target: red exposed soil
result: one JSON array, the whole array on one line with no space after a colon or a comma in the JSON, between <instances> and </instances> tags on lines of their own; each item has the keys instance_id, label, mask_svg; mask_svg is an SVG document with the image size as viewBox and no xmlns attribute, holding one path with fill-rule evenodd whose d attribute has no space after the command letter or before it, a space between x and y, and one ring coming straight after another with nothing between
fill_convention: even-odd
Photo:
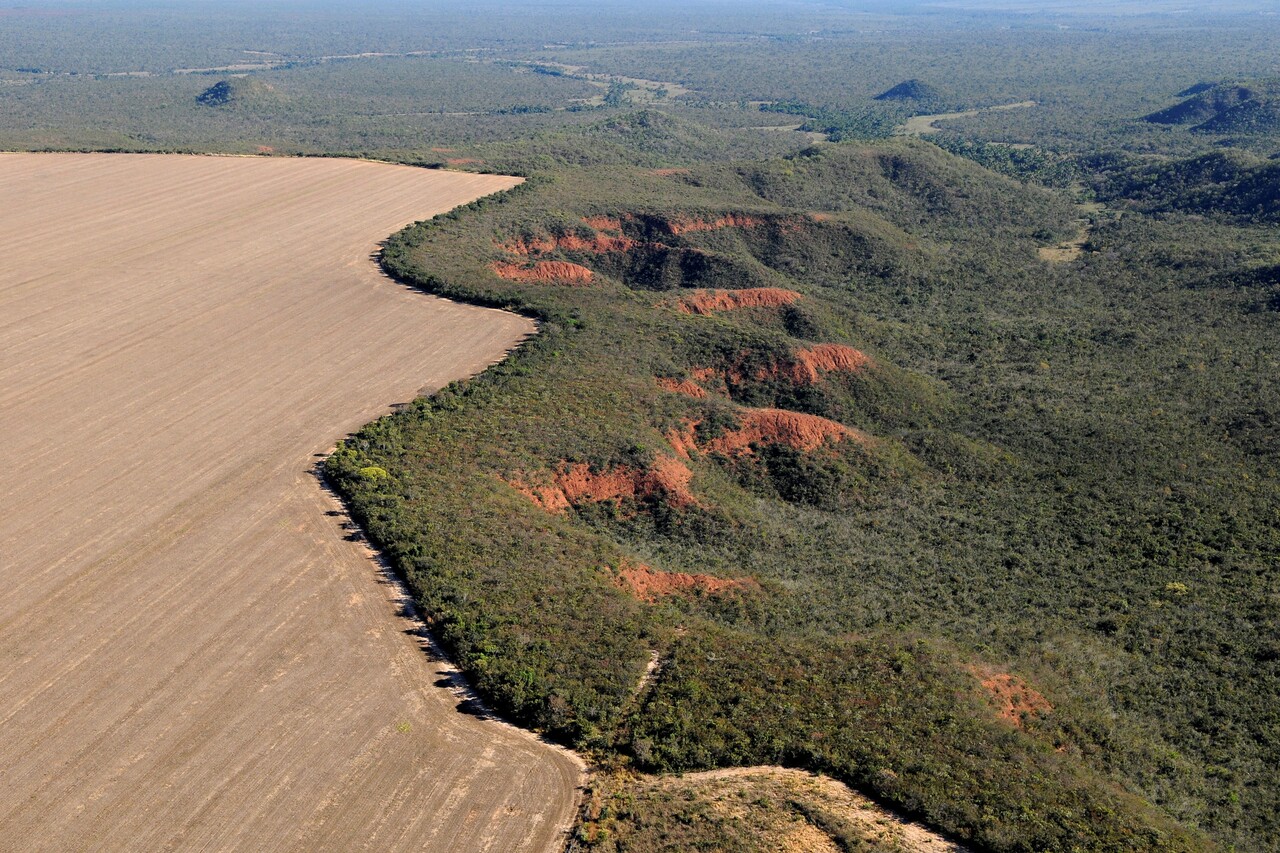
<instances>
[{"instance_id":1,"label":"red exposed soil","mask_svg":"<svg viewBox=\"0 0 1280 853\"><path fill-rule=\"evenodd\" d=\"M790 290L779 288L748 288L737 290L709 289L698 290L680 299L677 307L685 313L705 315L717 312L752 307L763 307L774 308L791 304L801 298L801 294Z\"/></svg>"},{"instance_id":2,"label":"red exposed soil","mask_svg":"<svg viewBox=\"0 0 1280 853\"><path fill-rule=\"evenodd\" d=\"M635 498L647 490L644 476L641 472L625 467L619 467L601 472L593 472L586 463L579 463L563 468L556 478L557 485L570 504L586 503Z\"/></svg>"},{"instance_id":3,"label":"red exposed soil","mask_svg":"<svg viewBox=\"0 0 1280 853\"><path fill-rule=\"evenodd\" d=\"M669 503L678 507L692 506L698 504L690 489L690 483L693 475L691 470L681 462L673 457L658 457L651 468L646 481L666 494Z\"/></svg>"},{"instance_id":4,"label":"red exposed soil","mask_svg":"<svg viewBox=\"0 0 1280 853\"><path fill-rule=\"evenodd\" d=\"M503 245L504 249L513 254L524 256L546 254L558 249L566 251L586 252L595 254L628 251L640 245L639 241L623 236L611 236L597 233L590 238L585 238L576 234L567 234L556 237L541 237L517 238Z\"/></svg>"},{"instance_id":5,"label":"red exposed soil","mask_svg":"<svg viewBox=\"0 0 1280 853\"><path fill-rule=\"evenodd\" d=\"M673 378L663 377L656 380L658 385L665 390L695 398L705 398L708 392L702 387L688 379L681 380Z\"/></svg>"},{"instance_id":6,"label":"red exposed soil","mask_svg":"<svg viewBox=\"0 0 1280 853\"><path fill-rule=\"evenodd\" d=\"M542 261L526 266L498 261L491 264L492 271L501 278L511 281L522 282L555 283L578 285L591 283L595 274L586 267L566 261Z\"/></svg>"},{"instance_id":7,"label":"red exposed soil","mask_svg":"<svg viewBox=\"0 0 1280 853\"><path fill-rule=\"evenodd\" d=\"M698 449L696 438L696 428L701 421L684 420L682 428L669 430L665 436L677 454L684 459L689 459L692 452Z\"/></svg>"},{"instance_id":8,"label":"red exposed soil","mask_svg":"<svg viewBox=\"0 0 1280 853\"><path fill-rule=\"evenodd\" d=\"M618 217L613 217L601 215L585 217L582 220L585 224L597 230L610 231L620 231L622 227L622 219Z\"/></svg>"},{"instance_id":9,"label":"red exposed soil","mask_svg":"<svg viewBox=\"0 0 1280 853\"><path fill-rule=\"evenodd\" d=\"M656 176L665 177L691 174L691 170L684 168L660 168L652 170L652 174Z\"/></svg>"},{"instance_id":10,"label":"red exposed soil","mask_svg":"<svg viewBox=\"0 0 1280 853\"><path fill-rule=\"evenodd\" d=\"M502 245L503 249L512 254L526 257L532 255L546 254L555 250L557 246L557 241L549 237L518 237Z\"/></svg>"},{"instance_id":11,"label":"red exposed soil","mask_svg":"<svg viewBox=\"0 0 1280 853\"><path fill-rule=\"evenodd\" d=\"M737 590L759 589L759 584L752 578L727 579L704 574L658 572L644 564L626 564L620 571L617 581L619 586L629 591L637 598L648 603L655 603L663 597L701 592L712 594L721 594Z\"/></svg>"},{"instance_id":12,"label":"red exposed soil","mask_svg":"<svg viewBox=\"0 0 1280 853\"><path fill-rule=\"evenodd\" d=\"M1006 673L997 673L988 675L975 671L981 682L982 687L986 690L992 703L997 709L1000 718L1020 728L1025 726L1025 717L1053 712L1053 707L1042 694L1030 686L1020 677Z\"/></svg>"},{"instance_id":13,"label":"red exposed soil","mask_svg":"<svg viewBox=\"0 0 1280 853\"><path fill-rule=\"evenodd\" d=\"M608 501L638 500L653 496L662 496L671 506L682 507L695 506L697 502L690 490L692 472L682 462L672 457L658 457L647 471L622 465L603 471L593 471L587 463L563 463L551 477L529 478L522 476L506 482L541 508L549 512L561 512L578 505Z\"/></svg>"},{"instance_id":14,"label":"red exposed soil","mask_svg":"<svg viewBox=\"0 0 1280 853\"><path fill-rule=\"evenodd\" d=\"M549 513L559 513L570 509L571 505L561 488L553 482L547 482L544 477L542 482L532 482L523 475L505 481L510 486L540 508Z\"/></svg>"},{"instance_id":15,"label":"red exposed soil","mask_svg":"<svg viewBox=\"0 0 1280 853\"><path fill-rule=\"evenodd\" d=\"M804 451L813 451L827 444L851 439L865 444L871 441L870 437L835 421L813 415L777 409L747 409L742 412L740 428L725 433L701 446L703 450L731 456L751 455L753 445L766 444L783 445Z\"/></svg>"},{"instance_id":16,"label":"red exposed soil","mask_svg":"<svg viewBox=\"0 0 1280 853\"><path fill-rule=\"evenodd\" d=\"M815 384L823 373L834 372L857 372L871 363L871 359L860 351L846 345L834 344L820 344L811 348L799 350L795 353L796 363L793 377L803 384Z\"/></svg>"},{"instance_id":17,"label":"red exposed soil","mask_svg":"<svg viewBox=\"0 0 1280 853\"><path fill-rule=\"evenodd\" d=\"M663 244L641 241L621 233L624 220L634 218L629 215L619 216L597 215L582 218L582 222L596 233L586 236L576 233L568 233L555 236L546 235L514 238L503 244L502 248L515 255L526 256L546 254L557 250L594 253L628 252L641 247L663 248ZM663 223L673 236L691 233L712 231L730 227L745 228L757 227L765 223L765 219L741 214L727 214L715 219L674 218ZM478 161L459 159L447 161L451 165L460 165Z\"/></svg>"},{"instance_id":18,"label":"red exposed soil","mask_svg":"<svg viewBox=\"0 0 1280 853\"><path fill-rule=\"evenodd\" d=\"M748 380L759 382L781 378L786 379L798 386L816 385L826 373L855 373L874 363L870 357L858 350L842 344L820 344L811 348L796 350L790 359L758 367L748 373L744 363L747 357L745 352L736 362L724 368L702 367L691 370L690 375L696 382L707 382L718 379L727 383L741 384Z\"/></svg>"},{"instance_id":19,"label":"red exposed soil","mask_svg":"<svg viewBox=\"0 0 1280 853\"><path fill-rule=\"evenodd\" d=\"M598 253L628 251L640 245L638 241L624 236L612 236L600 234L596 234L589 240L575 234L569 234L560 236L556 241L557 247L563 250Z\"/></svg>"},{"instance_id":20,"label":"red exposed soil","mask_svg":"<svg viewBox=\"0 0 1280 853\"><path fill-rule=\"evenodd\" d=\"M764 220L744 214L727 214L713 219L705 219L683 218L672 219L667 222L670 233L677 236L689 233L713 231L731 227L742 228L753 228L763 224Z\"/></svg>"}]
</instances>

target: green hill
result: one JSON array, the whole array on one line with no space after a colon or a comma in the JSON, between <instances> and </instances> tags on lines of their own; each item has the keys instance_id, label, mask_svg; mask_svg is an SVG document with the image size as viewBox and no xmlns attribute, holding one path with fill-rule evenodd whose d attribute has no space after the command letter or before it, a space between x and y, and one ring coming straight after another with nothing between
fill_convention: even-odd
<instances>
[{"instance_id":1,"label":"green hill","mask_svg":"<svg viewBox=\"0 0 1280 853\"><path fill-rule=\"evenodd\" d=\"M217 82L200 93L196 98L197 103L203 106L214 108L234 105L252 106L277 103L281 100L276 88L265 82L248 77L236 77Z\"/></svg>"},{"instance_id":2,"label":"green hill","mask_svg":"<svg viewBox=\"0 0 1280 853\"><path fill-rule=\"evenodd\" d=\"M899 83L887 90L875 96L873 100L884 101L938 102L944 98L942 94L936 87L917 79L910 79Z\"/></svg>"},{"instance_id":3,"label":"green hill","mask_svg":"<svg viewBox=\"0 0 1280 853\"><path fill-rule=\"evenodd\" d=\"M1177 97L1184 98L1190 97L1212 89L1219 84L1209 81L1200 81L1177 93Z\"/></svg>"},{"instance_id":4,"label":"green hill","mask_svg":"<svg viewBox=\"0 0 1280 853\"><path fill-rule=\"evenodd\" d=\"M1230 150L1177 160L1141 161L1120 165L1103 174L1097 182L1099 193L1104 199L1150 211L1175 211L1206 215L1221 215L1272 223L1280 221L1280 161L1260 158L1237 150Z\"/></svg>"},{"instance_id":5,"label":"green hill","mask_svg":"<svg viewBox=\"0 0 1280 853\"><path fill-rule=\"evenodd\" d=\"M556 170L508 195L409 229L388 244L383 262L394 275L445 296L528 311L541 319L542 332L504 364L366 428L331 457L327 471L478 688L502 713L588 751L606 766L654 771L770 763L824 770L985 850L1214 849L1192 824L1246 838L1276 807L1265 730L1276 691L1267 606L1242 617L1227 601L1262 601L1274 534L1274 486L1248 454L1269 434L1277 402L1225 362L1198 362L1205 323L1244 360L1258 347L1222 288L1205 288L1201 245L1224 239L1207 226L1167 226L1135 216L1095 229L1087 256L1073 265L1047 266L1035 251L1074 230L1071 204L918 142L829 146L784 159L661 170L591 167ZM652 652L661 662L652 683L635 693Z\"/></svg>"},{"instance_id":6,"label":"green hill","mask_svg":"<svg viewBox=\"0 0 1280 853\"><path fill-rule=\"evenodd\" d=\"M1280 129L1280 80L1270 79L1257 81L1224 83L1200 90L1179 104L1145 116L1146 121L1158 124L1189 126L1196 132L1220 134L1256 134L1273 133Z\"/></svg>"}]
</instances>

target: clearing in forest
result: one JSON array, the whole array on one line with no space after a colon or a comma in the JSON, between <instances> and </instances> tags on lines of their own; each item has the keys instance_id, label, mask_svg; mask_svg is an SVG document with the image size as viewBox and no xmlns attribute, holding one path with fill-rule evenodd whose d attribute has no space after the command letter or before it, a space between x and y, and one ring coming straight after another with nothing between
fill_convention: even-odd
<instances>
[{"instance_id":1,"label":"clearing in forest","mask_svg":"<svg viewBox=\"0 0 1280 853\"><path fill-rule=\"evenodd\" d=\"M904 124L895 130L901 135L918 136L940 132L942 128L938 127L937 122L969 118L977 116L987 112L995 112L1036 107L1038 102L1029 100L1020 102L955 112L911 116Z\"/></svg>"},{"instance_id":2,"label":"clearing in forest","mask_svg":"<svg viewBox=\"0 0 1280 853\"><path fill-rule=\"evenodd\" d=\"M448 849L537 850L558 848L572 816L580 770L572 757L513 728L456 712L458 696L436 683L447 667L424 654L409 622L395 612L396 587L384 580L312 473L318 457L349 432L400 402L486 367L533 329L525 318L427 297L381 276L370 255L395 228L517 184L515 178L423 170L355 160L0 153L0 355L0 685L0 836L37 849Z\"/></svg>"}]
</instances>

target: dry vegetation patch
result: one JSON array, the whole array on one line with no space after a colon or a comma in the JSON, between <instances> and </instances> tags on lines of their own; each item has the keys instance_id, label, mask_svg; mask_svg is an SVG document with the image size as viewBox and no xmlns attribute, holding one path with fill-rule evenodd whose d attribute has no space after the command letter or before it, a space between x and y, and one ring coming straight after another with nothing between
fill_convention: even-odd
<instances>
[{"instance_id":1,"label":"dry vegetation patch","mask_svg":"<svg viewBox=\"0 0 1280 853\"><path fill-rule=\"evenodd\" d=\"M731 850L746 853L822 853L857 850L903 853L962 853L966 848L888 810L836 780L805 771L767 766L725 769L671 776L603 776L596 779L585 803L580 833L600 850Z\"/></svg>"},{"instance_id":2,"label":"dry vegetation patch","mask_svg":"<svg viewBox=\"0 0 1280 853\"><path fill-rule=\"evenodd\" d=\"M706 232L720 230L727 228L755 228L765 223L764 218L743 214L731 213L709 219L692 217L674 217L668 220L666 224L671 234L679 236L691 233Z\"/></svg>"}]
</instances>

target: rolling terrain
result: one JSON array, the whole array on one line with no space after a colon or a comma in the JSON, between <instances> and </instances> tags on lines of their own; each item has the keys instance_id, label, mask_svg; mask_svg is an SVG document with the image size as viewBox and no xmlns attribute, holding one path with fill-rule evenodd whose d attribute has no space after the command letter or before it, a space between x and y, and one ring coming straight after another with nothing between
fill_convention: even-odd
<instances>
[{"instance_id":1,"label":"rolling terrain","mask_svg":"<svg viewBox=\"0 0 1280 853\"><path fill-rule=\"evenodd\" d=\"M1274 394L1258 375L1275 364L1272 253L1262 225L1093 211L1082 241L1081 208L1067 195L999 176L917 139L823 146L780 160L658 168L583 167L544 172L500 200L403 231L387 243L382 262L396 276L453 299L519 307L542 318L541 333L501 365L368 426L330 457L327 470L477 688L508 716L585 750L623 778L593 777L590 801L636 803L585 815L577 833L586 849L622 852L658 836L711 845L716 829L694 838L684 802L648 775L776 764L830 775L959 843L1000 851L1266 849L1274 798L1270 698L1277 688L1269 573L1275 555ZM1077 252L1045 256L1073 240Z\"/></svg>"},{"instance_id":2,"label":"rolling terrain","mask_svg":"<svg viewBox=\"0 0 1280 853\"><path fill-rule=\"evenodd\" d=\"M0 846L152 846L445 847L565 843L565 853L683 850L1280 851L1280 385L1280 113L1274 52L1280 19L1254 0L1183 11L1161 3L776 3L417 4L366 2L80 4L42 0L0 14L0 150L321 156L524 176L521 186L410 226L387 239L378 258L408 307L411 289L537 318L538 332L509 354L395 385L418 369L398 312L332 275L366 273L373 240L426 210L368 184L318 187L321 166L204 160L201 175L159 177L181 203L152 209L121 164L109 191L69 169L50 209L43 177L0 174L10 252L1 258L0 443L7 466L0 531L0 732ZM573 822L566 763L449 710L491 710L588 761ZM398 210L346 246L331 190L352 210ZM466 335L469 321L426 320L424 351ZM317 470L347 505L349 519L314 486ZM339 369L367 387L328 387ZM256 187L230 188L241 167Z\"/></svg>"},{"instance_id":3,"label":"rolling terrain","mask_svg":"<svg viewBox=\"0 0 1280 853\"><path fill-rule=\"evenodd\" d=\"M0 459L7 473L0 492L0 713L0 837L46 850L271 847L275 849L552 849L572 819L580 768L573 757L508 726L460 713L451 668L424 654L415 622L397 615L398 588L383 577L314 475L316 458L351 430L395 404L488 366L533 329L524 317L449 303L409 291L380 275L369 257L377 241L402 224L513 186L519 179L439 172L348 160L281 160L144 155L0 155L0 233L8 250L0 264Z\"/></svg>"}]
</instances>

